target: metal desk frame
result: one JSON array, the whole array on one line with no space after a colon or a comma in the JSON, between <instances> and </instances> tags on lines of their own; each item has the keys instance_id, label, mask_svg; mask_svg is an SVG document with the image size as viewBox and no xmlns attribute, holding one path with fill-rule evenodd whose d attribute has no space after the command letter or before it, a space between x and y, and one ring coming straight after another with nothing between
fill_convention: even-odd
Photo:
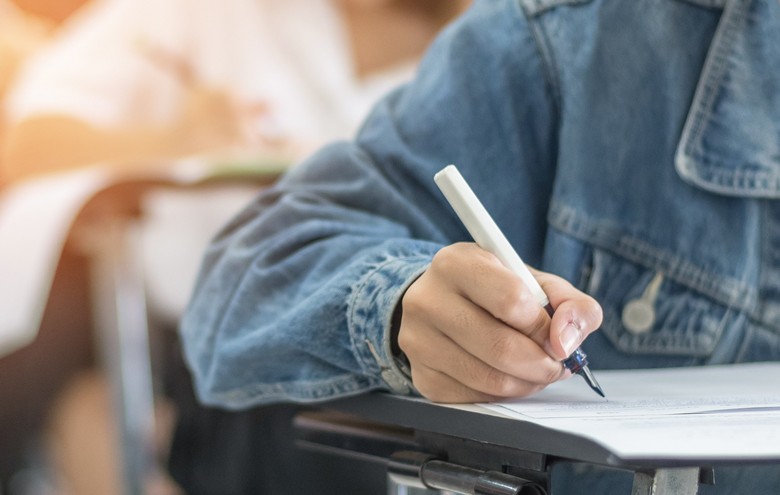
<instances>
[{"instance_id":1,"label":"metal desk frame","mask_svg":"<svg viewBox=\"0 0 780 495\"><path fill-rule=\"evenodd\" d=\"M389 495L442 493L506 495L511 494L534 495L550 493L549 472L556 462L569 461L595 464L634 472L632 495L695 495L701 484L714 484L713 466L748 464L744 461L725 459L716 463L654 458L625 460L593 441L582 437L505 417L463 408L441 406L425 401L378 393L330 401L313 413L302 413L296 421L299 446L383 463L387 466Z\"/></svg>"}]
</instances>

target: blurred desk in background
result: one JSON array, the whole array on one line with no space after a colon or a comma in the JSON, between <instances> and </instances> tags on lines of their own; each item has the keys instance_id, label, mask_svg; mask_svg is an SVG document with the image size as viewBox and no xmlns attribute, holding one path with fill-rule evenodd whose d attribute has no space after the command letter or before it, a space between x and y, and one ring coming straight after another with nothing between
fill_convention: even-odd
<instances>
[{"instance_id":1,"label":"blurred desk in background","mask_svg":"<svg viewBox=\"0 0 780 495\"><path fill-rule=\"evenodd\" d=\"M25 347L35 340L48 305L55 274L66 244L72 246L86 258L90 275L91 295L88 302L100 361L109 374L120 429L125 495L145 493L145 480L154 465L152 444L154 431L152 367L149 345L149 302L167 318L176 321L184 305L208 239L252 195L274 183L289 165L287 161L233 154L228 156L195 157L172 161L139 164L137 173L119 173L109 164L29 180L6 188L0 196L0 359ZM187 196L192 205L209 198L208 218L180 207L164 219L169 227L190 223L199 227L195 230L145 227L148 216L158 213L166 194ZM161 302L149 293L155 286L146 275L158 265L167 268L164 276L154 275L167 284L156 293L176 295ZM177 265L154 259L156 247L173 250ZM149 240L161 232L174 235L148 244ZM199 232L195 240L188 234ZM150 207L148 202L151 197L156 199ZM47 362L34 364L45 367Z\"/></svg>"}]
</instances>

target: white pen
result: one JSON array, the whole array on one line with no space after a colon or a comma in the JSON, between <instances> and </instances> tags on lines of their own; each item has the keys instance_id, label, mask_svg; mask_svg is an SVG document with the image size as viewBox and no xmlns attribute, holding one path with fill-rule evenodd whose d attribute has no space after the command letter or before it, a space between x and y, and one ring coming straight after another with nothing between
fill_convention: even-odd
<instances>
[{"instance_id":1,"label":"white pen","mask_svg":"<svg viewBox=\"0 0 780 495\"><path fill-rule=\"evenodd\" d=\"M546 294L526 266L460 173L454 165L449 165L434 175L434 180L439 188L478 246L494 255L508 268L520 277L542 307L552 316L554 311ZM598 394L605 398L603 391L588 367L587 355L578 347L563 363L568 370L583 377L588 385Z\"/></svg>"}]
</instances>

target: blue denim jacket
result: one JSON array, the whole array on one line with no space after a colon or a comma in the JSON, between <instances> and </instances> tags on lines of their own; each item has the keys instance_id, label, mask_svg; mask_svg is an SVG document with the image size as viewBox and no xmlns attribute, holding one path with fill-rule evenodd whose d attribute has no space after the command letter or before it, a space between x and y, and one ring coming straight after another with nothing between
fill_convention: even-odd
<instances>
[{"instance_id":1,"label":"blue denim jacket","mask_svg":"<svg viewBox=\"0 0 780 495\"><path fill-rule=\"evenodd\" d=\"M780 50L780 2L772 0L482 0L437 38L413 82L379 102L354 142L334 143L292 170L223 229L209 249L181 331L201 400L228 408L242 408L275 401L314 401L379 389L409 394L411 387L392 357L388 336L393 314L405 289L428 266L434 253L446 244L471 239L434 185L433 173L454 162L527 263L569 279L602 303L604 326L583 344L595 368L654 367L780 359Z\"/></svg>"}]
</instances>

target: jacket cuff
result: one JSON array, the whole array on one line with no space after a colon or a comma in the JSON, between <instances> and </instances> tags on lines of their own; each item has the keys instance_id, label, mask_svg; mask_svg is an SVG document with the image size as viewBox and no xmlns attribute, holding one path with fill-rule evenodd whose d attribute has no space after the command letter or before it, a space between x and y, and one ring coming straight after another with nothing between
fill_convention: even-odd
<instances>
[{"instance_id":1,"label":"jacket cuff","mask_svg":"<svg viewBox=\"0 0 780 495\"><path fill-rule=\"evenodd\" d=\"M397 257L387 259L366 275L357 285L350 302L349 315L349 324L350 334L357 359L366 374L380 378L393 393L405 395L419 395L413 385L408 364L402 356L394 356L391 347L391 336L394 313L408 287L430 266L431 256Z\"/></svg>"}]
</instances>

